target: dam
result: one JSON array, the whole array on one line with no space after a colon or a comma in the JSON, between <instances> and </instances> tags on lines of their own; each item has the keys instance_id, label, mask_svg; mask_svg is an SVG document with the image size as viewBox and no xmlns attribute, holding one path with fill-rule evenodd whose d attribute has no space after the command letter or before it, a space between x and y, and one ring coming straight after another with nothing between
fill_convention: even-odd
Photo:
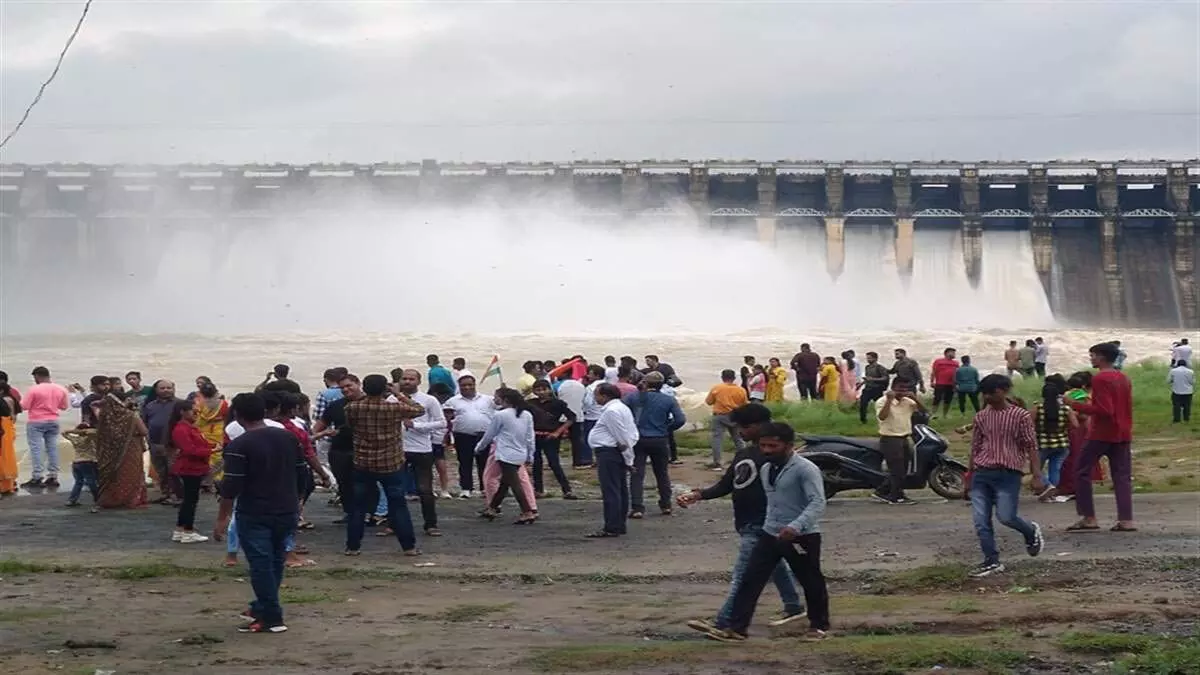
<instances>
[{"instance_id":1,"label":"dam","mask_svg":"<svg viewBox=\"0 0 1200 675\"><path fill-rule=\"evenodd\" d=\"M108 241L133 236L146 245L166 247L175 232L209 228L227 242L265 222L326 222L352 203L356 209L388 214L431 208L496 209L515 223L525 211L561 213L596 226L634 228L646 220L695 222L702 228L746 233L768 244L790 231L821 232L825 273L836 282L845 272L847 249L857 239L846 235L864 229L886 234L896 274L902 282L911 277L921 230L951 231L967 284L979 285L987 251L985 232L1016 231L1029 240L1021 255L1030 255L1046 301L1057 319L1075 324L1156 328L1200 327L1200 302L1194 264L1200 249L1194 226L1200 215L1200 160L1094 161L844 161L692 161L678 160L472 163L417 162L372 164L118 166L83 165L0 165L0 262L12 279L55 259L93 270L113 253Z\"/></svg>"}]
</instances>

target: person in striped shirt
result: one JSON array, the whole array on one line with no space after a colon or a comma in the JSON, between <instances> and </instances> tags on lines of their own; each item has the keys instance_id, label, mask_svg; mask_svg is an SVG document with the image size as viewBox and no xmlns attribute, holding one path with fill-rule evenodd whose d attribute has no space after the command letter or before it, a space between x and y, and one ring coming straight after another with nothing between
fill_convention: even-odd
<instances>
[{"instance_id":1,"label":"person in striped shirt","mask_svg":"<svg viewBox=\"0 0 1200 675\"><path fill-rule=\"evenodd\" d=\"M1025 539L1027 554L1037 556L1042 550L1044 541L1041 528L1037 523L1021 519L1017 512L1024 467L1030 468L1035 494L1044 490L1038 456L1034 422L1029 412L1008 400L1013 382L1006 376L993 374L984 377L979 386L986 406L975 416L969 463L971 480L970 489L974 524L984 557L983 562L971 572L971 577L980 578L1004 571L996 544L991 514L995 511L1001 523L1021 533Z\"/></svg>"}]
</instances>

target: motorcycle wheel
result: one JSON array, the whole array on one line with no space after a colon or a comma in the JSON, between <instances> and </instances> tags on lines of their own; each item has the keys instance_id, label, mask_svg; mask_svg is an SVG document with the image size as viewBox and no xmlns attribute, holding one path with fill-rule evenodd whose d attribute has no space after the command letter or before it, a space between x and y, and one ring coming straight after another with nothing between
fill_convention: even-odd
<instances>
[{"instance_id":1,"label":"motorcycle wheel","mask_svg":"<svg viewBox=\"0 0 1200 675\"><path fill-rule=\"evenodd\" d=\"M949 500L963 500L965 493L965 472L959 468L946 464L940 464L931 471L928 480L928 487L940 496Z\"/></svg>"}]
</instances>

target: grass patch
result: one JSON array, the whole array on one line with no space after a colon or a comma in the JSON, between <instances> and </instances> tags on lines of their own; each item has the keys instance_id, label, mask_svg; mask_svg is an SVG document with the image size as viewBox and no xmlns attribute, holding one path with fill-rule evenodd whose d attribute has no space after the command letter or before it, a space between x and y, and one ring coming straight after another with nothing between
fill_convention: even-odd
<instances>
[{"instance_id":1,"label":"grass patch","mask_svg":"<svg viewBox=\"0 0 1200 675\"><path fill-rule=\"evenodd\" d=\"M1071 632L1063 635L1059 641L1059 646L1066 651L1099 654L1142 653L1162 640L1154 636L1135 634L1103 632Z\"/></svg>"},{"instance_id":2,"label":"grass patch","mask_svg":"<svg viewBox=\"0 0 1200 675\"><path fill-rule=\"evenodd\" d=\"M881 580L880 593L890 594L923 591L942 591L958 589L964 585L968 579L968 566L960 563L943 563L895 572Z\"/></svg>"},{"instance_id":3,"label":"grass patch","mask_svg":"<svg viewBox=\"0 0 1200 675\"><path fill-rule=\"evenodd\" d=\"M0 560L0 575L9 576L13 576L23 574L33 574L53 571L53 567L47 564L32 562L21 561L9 558L10 559Z\"/></svg>"},{"instance_id":4,"label":"grass patch","mask_svg":"<svg viewBox=\"0 0 1200 675\"><path fill-rule=\"evenodd\" d=\"M497 604L464 604L451 607L438 614L432 615L434 619L446 622L461 623L481 619L491 615L507 612L514 607L514 603L499 603Z\"/></svg>"},{"instance_id":5,"label":"grass patch","mask_svg":"<svg viewBox=\"0 0 1200 675\"><path fill-rule=\"evenodd\" d=\"M1200 671L1200 638L1195 637L1183 640L1156 640L1146 651L1119 662L1116 669L1119 672L1136 673L1140 675L1193 675Z\"/></svg>"},{"instance_id":6,"label":"grass patch","mask_svg":"<svg viewBox=\"0 0 1200 675\"><path fill-rule=\"evenodd\" d=\"M865 595L853 594L851 595L835 595L830 598L833 614L840 616L909 611L922 605L922 598L914 596L902 595Z\"/></svg>"},{"instance_id":7,"label":"grass patch","mask_svg":"<svg viewBox=\"0 0 1200 675\"><path fill-rule=\"evenodd\" d=\"M136 564L106 569L103 574L112 579L132 581L169 577L186 577L209 576L214 575L214 570L202 568L183 567L165 562L146 562Z\"/></svg>"},{"instance_id":8,"label":"grass patch","mask_svg":"<svg viewBox=\"0 0 1200 675\"><path fill-rule=\"evenodd\" d=\"M906 634L902 635L876 635L839 637L813 646L820 653L846 658L858 665L887 670L927 670L935 666L946 668L968 668L990 672L1005 672L1023 662L1027 656L1023 652L1002 648L1003 640L987 637L956 637L936 635Z\"/></svg>"},{"instance_id":9,"label":"grass patch","mask_svg":"<svg viewBox=\"0 0 1200 675\"><path fill-rule=\"evenodd\" d=\"M336 602L341 600L327 592L321 591L311 591L307 592L294 589L282 588L280 591L280 601L285 604L308 604L324 602Z\"/></svg>"},{"instance_id":10,"label":"grass patch","mask_svg":"<svg viewBox=\"0 0 1200 675\"><path fill-rule=\"evenodd\" d=\"M0 607L0 623L14 622L49 618L64 613L65 610L55 607Z\"/></svg>"},{"instance_id":11,"label":"grass patch","mask_svg":"<svg viewBox=\"0 0 1200 675\"><path fill-rule=\"evenodd\" d=\"M946 603L945 610L962 615L979 613L981 610L978 603L973 600L966 598L955 598Z\"/></svg>"}]
</instances>

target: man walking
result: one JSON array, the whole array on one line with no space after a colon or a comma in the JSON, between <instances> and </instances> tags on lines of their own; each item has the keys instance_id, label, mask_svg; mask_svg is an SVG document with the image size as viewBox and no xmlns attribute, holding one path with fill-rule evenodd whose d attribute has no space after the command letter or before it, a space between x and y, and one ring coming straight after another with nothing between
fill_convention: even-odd
<instances>
[{"instance_id":1,"label":"man walking","mask_svg":"<svg viewBox=\"0 0 1200 675\"><path fill-rule=\"evenodd\" d=\"M924 407L912 392L910 381L897 377L886 397L875 402L879 427L880 451L884 456L889 475L889 481L877 489L872 496L878 502L899 505L910 505L916 503L904 495L904 483L908 473L909 439L912 433L912 415L919 410L924 411Z\"/></svg>"},{"instance_id":2,"label":"man walking","mask_svg":"<svg viewBox=\"0 0 1200 675\"><path fill-rule=\"evenodd\" d=\"M1132 388L1129 379L1115 367L1121 353L1119 344L1111 342L1093 345L1089 352L1092 365L1100 371L1092 377L1090 402L1067 398L1065 402L1078 412L1085 413L1089 417L1084 447L1076 467L1076 507L1080 520L1067 528L1068 532L1091 531L1100 529L1096 521L1092 481L1092 469L1101 457L1107 457L1117 506L1118 522L1111 530L1117 532L1129 532L1137 529L1133 521L1131 449L1133 416Z\"/></svg>"},{"instance_id":3,"label":"man walking","mask_svg":"<svg viewBox=\"0 0 1200 675\"><path fill-rule=\"evenodd\" d=\"M658 371L645 375L643 382L644 390L624 395L622 400L631 410L635 418L639 439L634 448L634 461L630 478L631 510L629 517L633 519L643 519L646 510L643 497L647 461L651 463L659 496L658 505L663 515L670 515L672 511L672 494L668 468L670 459L669 434L686 423L686 418L675 397L662 392L665 379Z\"/></svg>"},{"instance_id":4,"label":"man walking","mask_svg":"<svg viewBox=\"0 0 1200 675\"><path fill-rule=\"evenodd\" d=\"M705 632L712 639L729 642L745 641L760 595L782 559L788 564L804 591L810 628L806 635L809 640L825 639L829 628L829 602L827 586L820 567L821 537L819 521L825 509L824 486L820 468L794 451L794 430L787 424L771 423L762 430L758 443L766 462L762 467L762 480L767 500L767 511L762 531L751 550L740 585L734 596L728 629L713 628Z\"/></svg>"},{"instance_id":5,"label":"man walking","mask_svg":"<svg viewBox=\"0 0 1200 675\"><path fill-rule=\"evenodd\" d=\"M435 440L440 444L447 430L447 424L441 403L432 395L419 391L422 376L416 369L406 369L402 372L398 387L399 391L424 408L424 413L417 417L404 420L403 441L407 462L414 472L422 511L424 532L428 536L442 536L438 526L436 507L437 497L433 490L433 479L435 459L434 448Z\"/></svg>"},{"instance_id":6,"label":"man walking","mask_svg":"<svg viewBox=\"0 0 1200 675\"><path fill-rule=\"evenodd\" d=\"M224 537L236 504L236 527L239 544L245 554L250 570L250 580L255 596L247 613L242 616L250 622L238 629L242 633L280 633L286 631L279 594L285 568L287 539L294 534L298 522L300 495L310 477L308 464L298 438L287 430L267 427L264 422L266 406L262 397L256 394L244 393L233 397L231 408L236 420L246 431L224 447L223 454L224 469L219 512L213 531L214 540L219 541Z\"/></svg>"},{"instance_id":7,"label":"man walking","mask_svg":"<svg viewBox=\"0 0 1200 675\"><path fill-rule=\"evenodd\" d=\"M633 465L634 449L639 439L638 430L631 411L620 399L620 392L615 385L599 382L594 391L595 403L601 407L601 413L588 434L588 443L594 453L603 500L604 525L601 529L587 535L588 538L603 538L620 536L626 534L626 517L629 512L630 500L627 471Z\"/></svg>"},{"instance_id":8,"label":"man walking","mask_svg":"<svg viewBox=\"0 0 1200 675\"><path fill-rule=\"evenodd\" d=\"M873 351L866 353L867 364L864 369L863 378L863 386L859 401L859 414L861 423L866 423L868 407L884 395L888 387L890 377L887 368L878 362L878 354Z\"/></svg>"},{"instance_id":9,"label":"man walking","mask_svg":"<svg viewBox=\"0 0 1200 675\"><path fill-rule=\"evenodd\" d=\"M467 374L458 378L459 393L447 400L443 407L444 412L449 413L448 418L454 442L458 466L460 499L469 499L474 488L472 466L479 481L479 490L481 494L484 490L483 475L487 460L487 453L476 454L477 444L487 430L495 410L493 397L480 395L477 391L475 376Z\"/></svg>"},{"instance_id":10,"label":"man walking","mask_svg":"<svg viewBox=\"0 0 1200 675\"><path fill-rule=\"evenodd\" d=\"M1172 423L1189 422L1195 383L1195 374L1186 360L1179 360L1173 368L1168 372L1167 381L1170 386L1172 394Z\"/></svg>"},{"instance_id":11,"label":"man walking","mask_svg":"<svg viewBox=\"0 0 1200 675\"><path fill-rule=\"evenodd\" d=\"M817 388L818 372L822 362L820 355L812 351L811 346L807 343L802 343L799 351L791 359L790 366L797 376L797 386L801 400L818 400Z\"/></svg>"},{"instance_id":12,"label":"man walking","mask_svg":"<svg viewBox=\"0 0 1200 675\"><path fill-rule=\"evenodd\" d=\"M44 365L33 368L31 374L35 383L22 396L20 402L26 414L26 431L32 471L31 479L20 486L26 488L59 487L58 475L59 471L58 439L61 431L59 417L69 406L68 392L62 387L51 381L50 372ZM43 454L47 459L43 465Z\"/></svg>"},{"instance_id":13,"label":"man walking","mask_svg":"<svg viewBox=\"0 0 1200 675\"><path fill-rule=\"evenodd\" d=\"M706 404L712 407L711 434L711 461L706 467L715 471L722 469L721 457L723 446L723 437L727 432L732 438L736 450L742 450L743 442L736 430L729 421L729 414L734 410L748 403L749 399L745 389L735 384L736 374L732 369L726 369L721 372L722 383L714 386L706 396Z\"/></svg>"},{"instance_id":14,"label":"man walking","mask_svg":"<svg viewBox=\"0 0 1200 675\"><path fill-rule=\"evenodd\" d=\"M1044 544L1041 527L1037 523L1024 521L1017 514L1023 471L1027 466L1031 472L1034 493L1041 494L1043 487L1034 423L1028 411L1011 403L1007 398L1012 387L1012 380L1006 376L993 374L984 377L979 386L986 406L975 416L969 464L971 478L970 491L974 524L983 554L983 562L970 573L971 577L980 578L1004 571L995 540L992 519L994 510L1002 524L1020 532L1025 540L1027 553L1031 556L1039 556Z\"/></svg>"},{"instance_id":15,"label":"man walking","mask_svg":"<svg viewBox=\"0 0 1200 675\"><path fill-rule=\"evenodd\" d=\"M724 604L718 612L715 622L704 619L691 620L686 624L695 630L708 633L713 628L724 630L729 628L734 599L740 587L750 554L762 533L762 527L766 517L767 499L762 484L760 467L766 462L758 446L762 431L771 423L771 412L765 405L750 403L734 411L730 417L747 443L737 454L720 480L710 487L681 495L677 501L684 508L699 501L717 499L730 494L733 508L735 529L739 536L739 547L731 574L731 584ZM791 575L785 563L779 562L771 576L783 602L782 612L771 622L770 626L781 626L806 615Z\"/></svg>"},{"instance_id":16,"label":"man walking","mask_svg":"<svg viewBox=\"0 0 1200 675\"><path fill-rule=\"evenodd\" d=\"M388 503L388 521L406 556L419 555L404 492L404 452L403 437L404 421L425 415L425 408L402 394L393 403L386 400L389 394L387 377L380 374L371 374L362 379L363 398L346 404L346 422L351 427L354 450L354 473L353 508L348 517L346 555L359 555L368 510L375 506L368 503L368 496L375 492L373 488L376 482L382 487Z\"/></svg>"}]
</instances>

